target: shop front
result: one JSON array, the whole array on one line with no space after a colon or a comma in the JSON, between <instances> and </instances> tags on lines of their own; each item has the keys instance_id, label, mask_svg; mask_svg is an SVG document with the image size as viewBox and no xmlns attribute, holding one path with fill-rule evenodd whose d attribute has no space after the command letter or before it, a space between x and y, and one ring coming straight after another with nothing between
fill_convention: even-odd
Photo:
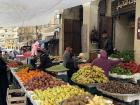
<instances>
[{"instance_id":1,"label":"shop front","mask_svg":"<svg viewBox=\"0 0 140 105\"><path fill-rule=\"evenodd\" d=\"M114 46L117 50L121 51L126 50L134 50L134 46L135 30L135 18L136 4L136 0L116 0L112 2L112 8L113 24L113 36Z\"/></svg>"}]
</instances>

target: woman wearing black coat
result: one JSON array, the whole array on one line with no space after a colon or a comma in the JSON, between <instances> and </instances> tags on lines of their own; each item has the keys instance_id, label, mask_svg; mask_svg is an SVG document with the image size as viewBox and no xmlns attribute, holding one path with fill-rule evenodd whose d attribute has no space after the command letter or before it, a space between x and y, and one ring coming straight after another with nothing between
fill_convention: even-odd
<instances>
[{"instance_id":1,"label":"woman wearing black coat","mask_svg":"<svg viewBox=\"0 0 140 105\"><path fill-rule=\"evenodd\" d=\"M7 105L6 98L7 94L8 82L7 72L7 68L6 64L2 58L2 53L0 50L0 105Z\"/></svg>"}]
</instances>

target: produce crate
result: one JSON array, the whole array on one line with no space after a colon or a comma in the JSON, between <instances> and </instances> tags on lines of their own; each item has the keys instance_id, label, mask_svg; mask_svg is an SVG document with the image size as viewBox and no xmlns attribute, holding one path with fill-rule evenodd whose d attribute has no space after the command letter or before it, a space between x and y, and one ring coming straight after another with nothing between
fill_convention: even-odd
<instances>
[{"instance_id":1,"label":"produce crate","mask_svg":"<svg viewBox=\"0 0 140 105\"><path fill-rule=\"evenodd\" d=\"M26 105L26 97L24 91L23 93L21 89L8 89L7 92L7 104L10 105Z\"/></svg>"}]
</instances>

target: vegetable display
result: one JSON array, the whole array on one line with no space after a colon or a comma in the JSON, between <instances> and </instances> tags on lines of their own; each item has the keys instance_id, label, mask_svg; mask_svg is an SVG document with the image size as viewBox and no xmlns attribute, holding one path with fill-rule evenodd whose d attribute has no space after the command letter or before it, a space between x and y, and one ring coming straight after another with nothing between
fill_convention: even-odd
<instances>
[{"instance_id":1,"label":"vegetable display","mask_svg":"<svg viewBox=\"0 0 140 105\"><path fill-rule=\"evenodd\" d=\"M85 84L86 86L86 84L99 83L105 83L109 80L108 79L104 74L104 71L100 68L96 66L90 67L92 66L86 66L80 69L80 70L73 74L72 79L74 82L81 84Z\"/></svg>"},{"instance_id":2,"label":"vegetable display","mask_svg":"<svg viewBox=\"0 0 140 105\"><path fill-rule=\"evenodd\" d=\"M115 73L119 75L132 75L131 71L127 69L125 69L121 67L117 66L117 67L112 68L110 71L111 74Z\"/></svg>"},{"instance_id":3,"label":"vegetable display","mask_svg":"<svg viewBox=\"0 0 140 105\"><path fill-rule=\"evenodd\" d=\"M55 65L51 67L46 69L46 71L57 72L62 72L70 70L66 68L62 65Z\"/></svg>"},{"instance_id":4,"label":"vegetable display","mask_svg":"<svg viewBox=\"0 0 140 105\"><path fill-rule=\"evenodd\" d=\"M135 85L130 83L128 83L117 81L110 81L110 82L103 84L100 85L100 88L105 91L112 93L127 94L139 94L140 93L140 89L139 85Z\"/></svg>"},{"instance_id":5,"label":"vegetable display","mask_svg":"<svg viewBox=\"0 0 140 105\"><path fill-rule=\"evenodd\" d=\"M123 51L122 53L122 57L125 62L134 61L134 51L128 51L130 50L126 51Z\"/></svg>"},{"instance_id":6,"label":"vegetable display","mask_svg":"<svg viewBox=\"0 0 140 105\"><path fill-rule=\"evenodd\" d=\"M131 62L127 63L123 63L119 65L125 69L128 69L129 70L133 73L139 73L140 71L140 65L138 65L134 62Z\"/></svg>"},{"instance_id":7,"label":"vegetable display","mask_svg":"<svg viewBox=\"0 0 140 105\"><path fill-rule=\"evenodd\" d=\"M110 55L111 58L123 58L124 63L125 62L134 61L134 51L133 51L125 50L127 51L119 52L115 52L115 53Z\"/></svg>"}]
</instances>

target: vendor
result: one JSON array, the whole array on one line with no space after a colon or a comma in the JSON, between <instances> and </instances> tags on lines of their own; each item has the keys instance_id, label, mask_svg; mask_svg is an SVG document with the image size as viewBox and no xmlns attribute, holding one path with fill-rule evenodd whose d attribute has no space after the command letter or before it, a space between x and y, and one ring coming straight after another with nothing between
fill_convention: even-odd
<instances>
[{"instance_id":1,"label":"vendor","mask_svg":"<svg viewBox=\"0 0 140 105\"><path fill-rule=\"evenodd\" d=\"M30 70L35 70L37 66L36 67L37 60L37 56L35 55L33 56L32 56L29 63L32 67L30 67Z\"/></svg>"},{"instance_id":2,"label":"vendor","mask_svg":"<svg viewBox=\"0 0 140 105\"><path fill-rule=\"evenodd\" d=\"M104 50L101 50L100 53L100 58L97 58L92 61L91 66L95 66L94 65L99 67L103 69L106 76L110 75L109 74L110 69L114 66L120 63L121 61L122 60L112 61L114 60L109 60L107 54L108 53Z\"/></svg>"},{"instance_id":3,"label":"vendor","mask_svg":"<svg viewBox=\"0 0 140 105\"><path fill-rule=\"evenodd\" d=\"M106 51L108 55L112 54L113 52L113 47L111 39L108 34L107 31L103 31L101 36L100 45L100 49L102 49Z\"/></svg>"},{"instance_id":4,"label":"vendor","mask_svg":"<svg viewBox=\"0 0 140 105\"><path fill-rule=\"evenodd\" d=\"M71 79L72 75L76 70L77 69L76 64L73 57L74 53L73 55L72 48L71 47L67 47L65 51L63 56L64 62L63 63L64 67L68 68L70 70L67 72L68 78L68 82L72 83L71 82Z\"/></svg>"},{"instance_id":5,"label":"vendor","mask_svg":"<svg viewBox=\"0 0 140 105\"><path fill-rule=\"evenodd\" d=\"M51 59L50 59L48 54L46 50L44 49L40 50L37 50L37 55L39 56L40 60L40 64L37 68L42 70L46 70L44 69L51 67L53 65Z\"/></svg>"}]
</instances>

